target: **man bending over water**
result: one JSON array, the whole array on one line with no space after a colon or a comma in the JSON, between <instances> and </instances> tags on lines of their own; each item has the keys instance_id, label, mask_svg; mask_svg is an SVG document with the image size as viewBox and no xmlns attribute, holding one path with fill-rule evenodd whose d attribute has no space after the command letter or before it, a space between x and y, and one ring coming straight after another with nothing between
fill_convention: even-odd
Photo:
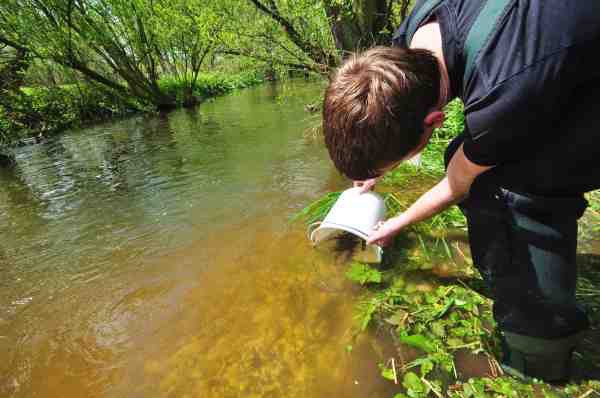
<instances>
[{"instance_id":1,"label":"man bending over water","mask_svg":"<svg viewBox=\"0 0 600 398\"><path fill-rule=\"evenodd\" d=\"M588 318L575 301L577 224L587 205L583 193L600 187L600 70L592 55L600 49L600 2L593 0L570 2L562 0L420 0L395 34L391 47L377 47L348 59L335 73L325 93L323 116L325 142L337 170L368 190L378 177L421 151L427 145L433 130L444 122L443 108L453 97L460 97L465 105L465 130L446 148L446 177L422 196L408 210L384 222L370 237L368 242L385 245L403 229L458 204L467 216L472 257L494 296L494 316L503 337L503 365L507 370L552 381L568 378L571 354L581 332L588 327Z\"/></svg>"}]
</instances>

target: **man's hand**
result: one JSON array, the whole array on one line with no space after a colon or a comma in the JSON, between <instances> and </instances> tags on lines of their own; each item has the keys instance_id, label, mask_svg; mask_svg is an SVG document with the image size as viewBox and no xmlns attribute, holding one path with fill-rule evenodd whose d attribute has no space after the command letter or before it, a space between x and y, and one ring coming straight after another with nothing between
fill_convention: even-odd
<instances>
[{"instance_id":1,"label":"man's hand","mask_svg":"<svg viewBox=\"0 0 600 398\"><path fill-rule=\"evenodd\" d=\"M492 168L494 166L480 166L469 161L465 156L462 144L452 158L449 165L446 177L423 195L404 212L377 226L367 240L369 244L373 243L383 246L389 244L394 235L408 226L429 218L461 200L468 194L473 180L480 174Z\"/></svg>"},{"instance_id":2,"label":"man's hand","mask_svg":"<svg viewBox=\"0 0 600 398\"><path fill-rule=\"evenodd\" d=\"M390 244L393 238L401 229L401 225L398 221L398 217L394 217L384 222L382 221L377 224L374 228L373 232L369 236L366 242L368 244L374 244L378 245L382 247L386 246Z\"/></svg>"},{"instance_id":3,"label":"man's hand","mask_svg":"<svg viewBox=\"0 0 600 398\"><path fill-rule=\"evenodd\" d=\"M360 193L364 193L372 189L373 187L376 183L378 179L379 178L371 178L373 179L369 179L362 181L354 181L353 184L354 187L359 187L361 188Z\"/></svg>"}]
</instances>

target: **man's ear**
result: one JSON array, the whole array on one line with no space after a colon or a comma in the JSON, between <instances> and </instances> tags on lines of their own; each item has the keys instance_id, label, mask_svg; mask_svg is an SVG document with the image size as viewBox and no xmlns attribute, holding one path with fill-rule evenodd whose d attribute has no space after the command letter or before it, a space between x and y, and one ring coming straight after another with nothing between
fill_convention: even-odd
<instances>
[{"instance_id":1,"label":"man's ear","mask_svg":"<svg viewBox=\"0 0 600 398\"><path fill-rule=\"evenodd\" d=\"M427 114L424 120L424 127L425 129L430 128L432 129L441 127L445 119L445 115L443 111L433 111Z\"/></svg>"}]
</instances>

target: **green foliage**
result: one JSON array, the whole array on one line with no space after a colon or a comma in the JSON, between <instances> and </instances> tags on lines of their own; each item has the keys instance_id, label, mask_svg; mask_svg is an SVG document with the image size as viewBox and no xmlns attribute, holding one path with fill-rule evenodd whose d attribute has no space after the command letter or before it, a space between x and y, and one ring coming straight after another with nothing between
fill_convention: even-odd
<instances>
[{"instance_id":1,"label":"green foliage","mask_svg":"<svg viewBox=\"0 0 600 398\"><path fill-rule=\"evenodd\" d=\"M464 229L466 226L466 219L458 207L454 206L446 210L417 225L412 226L411 228L420 233L424 233L431 234L435 231L440 231L450 229ZM401 199L398 193L385 193L384 198L388 214L388 216L393 216L407 209L414 198L415 197L407 195L405 198Z\"/></svg>"},{"instance_id":2,"label":"green foliage","mask_svg":"<svg viewBox=\"0 0 600 398\"><path fill-rule=\"evenodd\" d=\"M370 300L364 300L360 302L357 306L357 310L355 318L359 325L360 331L365 331L371 322L375 313L379 308L379 304L378 299L374 298Z\"/></svg>"},{"instance_id":3,"label":"green foliage","mask_svg":"<svg viewBox=\"0 0 600 398\"><path fill-rule=\"evenodd\" d=\"M263 82L262 76L256 72L245 72L234 74L229 74L214 72L212 73L203 73L198 76L192 87L192 94L198 101L230 92L236 89L249 87ZM187 83L174 76L168 76L159 80L159 88L166 94L175 98L178 105L184 105L184 94L187 87Z\"/></svg>"},{"instance_id":4,"label":"green foliage","mask_svg":"<svg viewBox=\"0 0 600 398\"><path fill-rule=\"evenodd\" d=\"M14 45L35 54L37 58L59 64L124 95L131 95L160 107L171 107L173 99L159 90L157 82L162 76L173 75L189 87L193 84L205 60L215 47L218 33L223 26L221 14L215 10L221 6L222 1L204 0L187 1L183 0L86 0L74 2L70 0L42 0L33 2L14 0L5 0L0 7L1 37Z\"/></svg>"},{"instance_id":5,"label":"green foliage","mask_svg":"<svg viewBox=\"0 0 600 398\"><path fill-rule=\"evenodd\" d=\"M406 372L404 381L405 393L408 397L424 397L432 391L442 392L442 380L450 380L456 378L456 371L453 356L454 351L467 348L470 352L490 355L497 350L497 342L490 328L494 323L491 311L490 301L468 288L451 284L440 284L436 287L425 285L413 279L413 273L407 271L397 274L391 285L362 300L357 309L357 317L362 331L374 320L390 326L394 332L398 343L417 349L422 355L407 364L400 370ZM419 369L420 377L410 370L414 368Z\"/></svg>"},{"instance_id":6,"label":"green foliage","mask_svg":"<svg viewBox=\"0 0 600 398\"><path fill-rule=\"evenodd\" d=\"M252 0L250 1L231 1L228 7L223 7L223 12L230 17L222 39L225 44L235 52L263 61L270 69L279 70L274 74L282 74L280 67L302 71L323 72L340 60L332 34L331 23L326 12L326 2L306 0L276 0L270 1Z\"/></svg>"},{"instance_id":7,"label":"green foliage","mask_svg":"<svg viewBox=\"0 0 600 398\"><path fill-rule=\"evenodd\" d=\"M0 6L0 24L3 28L1 34L7 40L34 53L38 59L51 60L79 72L96 81L126 90L130 93L158 102L168 100L156 91L156 82L167 75L177 76L183 86L192 87L201 66L210 59L212 68L216 57L232 55L250 58L261 64L273 76L283 76L290 70L323 74L340 62L343 52L369 47L374 44L389 44L393 31L405 14L409 0L324 0L320 1L302 0L97 0L46 0L32 1L6 0Z\"/></svg>"},{"instance_id":8,"label":"green foliage","mask_svg":"<svg viewBox=\"0 0 600 398\"><path fill-rule=\"evenodd\" d=\"M317 221L320 221L324 219L329 211L333 206L341 194L341 192L330 192L307 206L297 213L293 215L291 219L292 221L303 220L308 224L311 224Z\"/></svg>"},{"instance_id":9,"label":"green foliage","mask_svg":"<svg viewBox=\"0 0 600 398\"><path fill-rule=\"evenodd\" d=\"M449 392L449 398L527 398L532 398L535 396L533 386L521 383L510 377L500 377L495 379L487 378L474 378L465 383L455 385ZM545 394L545 396L551 396Z\"/></svg>"},{"instance_id":10,"label":"green foliage","mask_svg":"<svg viewBox=\"0 0 600 398\"><path fill-rule=\"evenodd\" d=\"M467 288L452 285L450 286L441 286L432 292L416 293L410 293L398 291L392 293L395 305L400 306L418 305L419 311L408 316L402 327L396 327L400 334L400 341L417 347L429 354L441 353L445 354L461 348L468 348L475 352L492 352L492 347L489 332L483 326L484 322L492 326L493 321L488 301L477 293ZM448 371L452 370L450 362L443 362L444 358L433 356L431 359L435 365L442 365Z\"/></svg>"},{"instance_id":11,"label":"green foliage","mask_svg":"<svg viewBox=\"0 0 600 398\"><path fill-rule=\"evenodd\" d=\"M397 376L392 368L389 368L383 365L384 364L379 364L380 372L381 376L386 379L392 381L396 381Z\"/></svg>"},{"instance_id":12,"label":"green foliage","mask_svg":"<svg viewBox=\"0 0 600 398\"><path fill-rule=\"evenodd\" d=\"M586 194L586 199L588 200L589 206L586 211L586 215L581 222L584 228L580 228L580 236L586 239L600 239L600 190L596 190Z\"/></svg>"},{"instance_id":13,"label":"green foliage","mask_svg":"<svg viewBox=\"0 0 600 398\"><path fill-rule=\"evenodd\" d=\"M12 124L9 119L9 115L6 109L0 103L0 146L5 145L9 140L10 135L12 127Z\"/></svg>"},{"instance_id":14,"label":"green foliage","mask_svg":"<svg viewBox=\"0 0 600 398\"><path fill-rule=\"evenodd\" d=\"M596 191L594 191L589 193L587 197L588 200L590 205L590 209L594 210L595 212L600 213L600 190Z\"/></svg>"},{"instance_id":15,"label":"green foliage","mask_svg":"<svg viewBox=\"0 0 600 398\"><path fill-rule=\"evenodd\" d=\"M70 84L45 88L23 87L19 93L6 93L0 104L0 144L9 145L17 140L39 135L47 136L71 127L94 121L126 115L135 112L151 110L151 105L95 85ZM193 95L199 100L226 93L239 88L244 88L262 82L260 75L255 72L243 72L236 74L210 73L199 75L194 85ZM185 83L173 77L168 77L159 81L161 91L178 98L178 104L183 106ZM9 111L6 106L2 106L2 101L11 106Z\"/></svg>"},{"instance_id":16,"label":"green foliage","mask_svg":"<svg viewBox=\"0 0 600 398\"><path fill-rule=\"evenodd\" d=\"M369 266L369 265L357 262L353 262L350 267L346 273L346 275L350 280L358 283L364 285L368 283L381 283L382 279L382 275L381 272Z\"/></svg>"},{"instance_id":17,"label":"green foliage","mask_svg":"<svg viewBox=\"0 0 600 398\"><path fill-rule=\"evenodd\" d=\"M383 181L388 184L400 186L405 185L408 179L415 178L415 176L428 176L432 178L440 178L445 174L444 155L445 150L450 141L464 130L464 121L463 104L459 99L455 99L448 104L444 109L445 115L443 126L435 130L428 144L421 154L421 163L417 166L405 161L395 169L385 175Z\"/></svg>"},{"instance_id":18,"label":"green foliage","mask_svg":"<svg viewBox=\"0 0 600 398\"><path fill-rule=\"evenodd\" d=\"M588 397L592 398L600 395L600 381L596 380L591 380L584 383L578 384L570 384L565 387L564 390L565 395L560 395L559 394L560 398L567 397L574 397L572 396L583 398Z\"/></svg>"},{"instance_id":19,"label":"green foliage","mask_svg":"<svg viewBox=\"0 0 600 398\"><path fill-rule=\"evenodd\" d=\"M403 378L402 384L406 390L406 395L411 398L420 398L427 397L430 389L416 374L412 372L406 372Z\"/></svg>"},{"instance_id":20,"label":"green foliage","mask_svg":"<svg viewBox=\"0 0 600 398\"><path fill-rule=\"evenodd\" d=\"M420 334L413 335L409 335L405 333L399 335L399 341L409 346L420 349L425 352L432 353L436 351L437 349L435 342Z\"/></svg>"},{"instance_id":21,"label":"green foliage","mask_svg":"<svg viewBox=\"0 0 600 398\"><path fill-rule=\"evenodd\" d=\"M448 103L444 109L445 119L442 127L435 130L432 138L435 140L451 140L463 131L464 127L464 106L461 100L457 98Z\"/></svg>"},{"instance_id":22,"label":"green foliage","mask_svg":"<svg viewBox=\"0 0 600 398\"><path fill-rule=\"evenodd\" d=\"M95 86L85 85L86 86L70 85L45 88L23 88L19 93L5 93L2 99L5 105L0 108L0 133L2 137L2 145L9 145L15 141L35 135L47 136L69 127L76 126L86 122L104 119L110 117L120 116L144 109L144 104L125 98Z\"/></svg>"}]
</instances>

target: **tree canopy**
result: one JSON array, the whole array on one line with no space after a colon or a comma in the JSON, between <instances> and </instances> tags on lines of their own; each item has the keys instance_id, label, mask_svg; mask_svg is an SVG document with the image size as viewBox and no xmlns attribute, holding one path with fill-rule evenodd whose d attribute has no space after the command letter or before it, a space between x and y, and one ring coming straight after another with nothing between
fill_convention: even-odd
<instances>
[{"instance_id":1,"label":"tree canopy","mask_svg":"<svg viewBox=\"0 0 600 398\"><path fill-rule=\"evenodd\" d=\"M339 63L348 52L378 44L388 44L394 28L407 12L409 0L101 0L4 0L0 5L0 44L15 51L24 59L28 57L75 71L80 77L97 82L114 91L143 99L160 108L173 106L175 99L160 88L159 80L167 76L179 81L189 97L200 72L206 65L206 61L222 57L245 57L267 66L325 74Z\"/></svg>"}]
</instances>

